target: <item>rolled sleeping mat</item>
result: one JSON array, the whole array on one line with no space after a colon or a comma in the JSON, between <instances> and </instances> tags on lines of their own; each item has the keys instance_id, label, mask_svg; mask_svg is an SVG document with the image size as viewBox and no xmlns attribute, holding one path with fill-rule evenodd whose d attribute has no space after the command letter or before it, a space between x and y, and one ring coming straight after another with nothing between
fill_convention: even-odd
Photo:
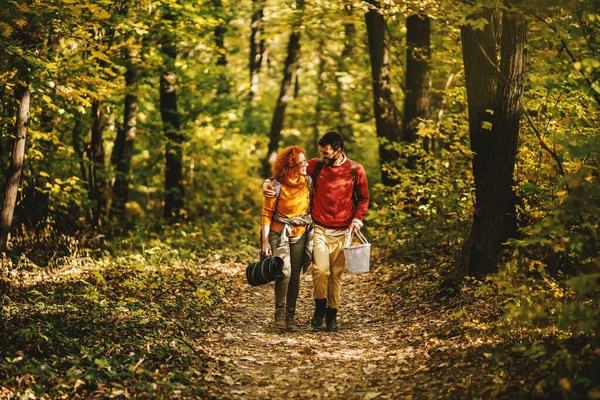
<instances>
[{"instance_id":1,"label":"rolled sleeping mat","mask_svg":"<svg viewBox=\"0 0 600 400\"><path fill-rule=\"evenodd\" d=\"M276 256L270 256L264 258L257 262L249 265L246 270L246 277L249 284L253 286L257 286L265 284L275 280L284 276L282 271L284 263L283 258Z\"/></svg>"}]
</instances>

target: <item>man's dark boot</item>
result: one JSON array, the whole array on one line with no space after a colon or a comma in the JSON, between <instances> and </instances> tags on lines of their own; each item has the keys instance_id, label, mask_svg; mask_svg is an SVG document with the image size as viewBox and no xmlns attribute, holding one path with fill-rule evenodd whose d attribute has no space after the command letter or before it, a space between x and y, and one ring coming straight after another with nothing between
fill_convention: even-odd
<instances>
[{"instance_id":1,"label":"man's dark boot","mask_svg":"<svg viewBox=\"0 0 600 400\"><path fill-rule=\"evenodd\" d=\"M315 309L313 317L311 321L311 326L314 328L319 328L321 327L323 323L323 319L325 316L327 299L315 299Z\"/></svg>"},{"instance_id":2,"label":"man's dark boot","mask_svg":"<svg viewBox=\"0 0 600 400\"><path fill-rule=\"evenodd\" d=\"M337 312L337 308L327 308L326 311L326 328L324 328L328 331L335 331L339 328L338 327L336 320Z\"/></svg>"}]
</instances>

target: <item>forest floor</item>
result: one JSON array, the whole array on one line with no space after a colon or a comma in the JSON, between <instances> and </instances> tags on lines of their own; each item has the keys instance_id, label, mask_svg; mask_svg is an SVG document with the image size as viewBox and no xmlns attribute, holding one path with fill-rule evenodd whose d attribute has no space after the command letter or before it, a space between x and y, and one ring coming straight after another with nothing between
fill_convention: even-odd
<instances>
[{"instance_id":1,"label":"forest floor","mask_svg":"<svg viewBox=\"0 0 600 400\"><path fill-rule=\"evenodd\" d=\"M68 258L52 268L40 268L32 264L4 262L0 271L0 399L176 398L231 399L520 399L539 398L600 399L600 385L596 374L600 367L600 350L593 340L568 341L531 339L524 330L503 340L497 328L505 299L484 283L469 282L453 297L440 297L437 271L414 265L390 265L390 260L372 259L373 271L358 275L344 274L338 332L311 329L310 322L314 306L310 272L302 276L297 309L298 332L279 331L272 326L274 307L272 284L254 288L245 283L246 257L190 259L182 260L177 252L151 247L122 256Z\"/></svg>"},{"instance_id":2,"label":"forest floor","mask_svg":"<svg viewBox=\"0 0 600 400\"><path fill-rule=\"evenodd\" d=\"M227 306L215 314L215 323L201 345L203 351L209 358L206 381L209 397L217 399L321 399L472 398L497 396L501 392L508 396L506 381L509 374L501 363L490 362L491 355L485 348L494 344L489 341L458 334L452 310L436 304L426 304L421 293L397 295L397 291L387 294L382 289L382 276L376 274L344 275L342 302L338 315L339 331L314 330L310 325L313 309L311 271L302 277L297 310L298 332L281 331L273 327L273 288L270 284L259 287L239 285ZM232 266L229 275L238 279L244 272Z\"/></svg>"}]
</instances>

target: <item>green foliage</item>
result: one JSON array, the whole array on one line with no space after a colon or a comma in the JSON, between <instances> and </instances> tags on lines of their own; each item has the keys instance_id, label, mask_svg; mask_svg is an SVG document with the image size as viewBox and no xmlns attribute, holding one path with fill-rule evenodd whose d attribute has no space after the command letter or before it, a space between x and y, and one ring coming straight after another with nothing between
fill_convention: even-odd
<instances>
[{"instance_id":1,"label":"green foliage","mask_svg":"<svg viewBox=\"0 0 600 400\"><path fill-rule=\"evenodd\" d=\"M384 199L375 212L368 217L378 222L377 241L379 245L393 248L395 256L407 262L430 260L431 265L439 267L451 262L456 250L460 248L468 229L472 205L471 192L472 179L466 167L470 159L468 149L458 143L453 143L446 149L441 149L439 156L431 155L423 151L419 144L400 146L399 150L402 158L417 157L416 168L412 169L404 166L394 170L400 182L397 186L386 191Z\"/></svg>"},{"instance_id":2,"label":"green foliage","mask_svg":"<svg viewBox=\"0 0 600 400\"><path fill-rule=\"evenodd\" d=\"M2 264L2 292L10 295L3 300L0 360L0 373L3 377L3 395L16 398L35 397L83 396L119 397L123 396L170 397L176 392L194 397L204 394L202 368L207 359L191 344L207 330L202 316L223 300L224 288L211 277L212 269L201 266L206 263L187 262L181 259L176 248L163 244L134 253L122 252L116 257L101 256L95 261L87 257L71 257L59 260L50 274L21 263L14 265Z\"/></svg>"}]
</instances>

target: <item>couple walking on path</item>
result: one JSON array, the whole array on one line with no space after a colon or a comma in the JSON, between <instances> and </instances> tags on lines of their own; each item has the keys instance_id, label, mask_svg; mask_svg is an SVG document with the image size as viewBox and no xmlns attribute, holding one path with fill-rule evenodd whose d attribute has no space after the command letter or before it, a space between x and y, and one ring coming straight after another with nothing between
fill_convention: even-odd
<instances>
[{"instance_id":1,"label":"couple walking on path","mask_svg":"<svg viewBox=\"0 0 600 400\"><path fill-rule=\"evenodd\" d=\"M366 174L362 165L347 158L344 152L343 137L337 132L327 132L318 142L321 159L314 158L307 161L304 150L297 146L289 146L282 150L273 167L274 176L263 182L264 201L261 219L261 252L263 256L276 255L284 260L283 277L275 281L275 307L274 324L276 328L293 330L297 328L294 319L301 271L306 271L312 260L313 264L312 274L315 308L311 324L312 328L321 328L325 319L327 330L337 330L337 313L340 302L342 275L345 268L345 259L342 248L351 238L353 233L360 230L367 212L370 199Z\"/></svg>"}]
</instances>

